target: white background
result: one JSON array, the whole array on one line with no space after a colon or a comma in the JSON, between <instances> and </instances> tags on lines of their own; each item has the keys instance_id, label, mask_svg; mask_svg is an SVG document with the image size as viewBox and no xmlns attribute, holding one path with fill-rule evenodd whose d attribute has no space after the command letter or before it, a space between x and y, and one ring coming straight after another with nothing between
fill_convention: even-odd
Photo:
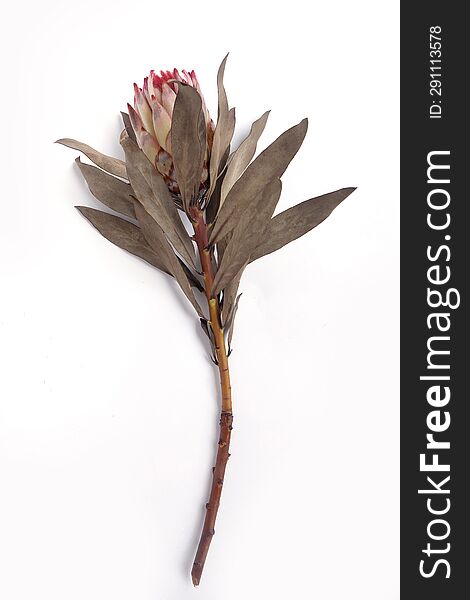
<instances>
[{"instance_id":1,"label":"white background","mask_svg":"<svg viewBox=\"0 0 470 600\"><path fill-rule=\"evenodd\" d=\"M308 598L326 600L397 600L398 594L398 2L351 1L309 2L149 2L44 0L10 4L3 18L1 43L2 197L0 344L2 370L0 416L0 597L5 600L211 600ZM75 137L109 154L119 155L120 112L132 98L132 84L153 68L195 68L214 117L216 112L216 69L227 50L226 88L238 115L238 141L265 108L273 109L261 147L306 115L310 123L307 139L285 176L280 208L341 187L359 187L318 230L250 267L245 274L231 360L235 416L232 450L216 532L200 589L191 587L189 573L203 517L217 432L217 378L194 313L169 278L103 240L73 208L74 204L96 205L73 162L78 153L52 143L58 137Z\"/></svg>"}]
</instances>

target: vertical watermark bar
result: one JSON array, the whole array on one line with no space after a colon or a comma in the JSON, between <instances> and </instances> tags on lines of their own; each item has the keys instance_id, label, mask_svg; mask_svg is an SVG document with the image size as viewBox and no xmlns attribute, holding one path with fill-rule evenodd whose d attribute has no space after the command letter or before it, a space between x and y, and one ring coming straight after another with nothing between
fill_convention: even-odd
<instances>
[{"instance_id":1,"label":"vertical watermark bar","mask_svg":"<svg viewBox=\"0 0 470 600\"><path fill-rule=\"evenodd\" d=\"M470 401L467 379L470 359L468 297L470 270L470 194L466 180L470 178L468 140L470 136L466 75L469 55L467 26L462 4L431 1L421 4L401 2L401 440L401 600L460 600L468 593L470 574L468 566L470 522Z\"/></svg>"}]
</instances>

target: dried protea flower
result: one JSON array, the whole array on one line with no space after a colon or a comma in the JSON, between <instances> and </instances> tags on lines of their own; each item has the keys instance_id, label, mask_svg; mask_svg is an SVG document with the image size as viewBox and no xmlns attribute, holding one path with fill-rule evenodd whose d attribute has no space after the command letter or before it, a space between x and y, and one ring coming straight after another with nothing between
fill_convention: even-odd
<instances>
[{"instance_id":1,"label":"dried protea flower","mask_svg":"<svg viewBox=\"0 0 470 600\"><path fill-rule=\"evenodd\" d=\"M301 146L307 131L306 118L286 131L255 157L258 142L268 120L268 111L254 121L248 134L238 147L233 146L235 111L229 106L223 80L226 58L218 70L218 115L216 127L212 124L194 73L162 72L159 76L152 72L141 89L135 86L135 108L129 107L129 115L123 113L124 129L120 137L125 160L107 156L76 140L64 139L58 141L85 154L96 166L76 161L93 195L116 214L80 206L79 211L105 238L174 278L195 310L211 347L213 362L218 366L220 378L220 429L210 492L200 539L191 573L194 586L199 584L215 528L229 453L233 420L232 399L228 359L239 298L238 288L242 275L249 264L295 240L319 225L355 188L344 188L306 200L274 216L281 192L281 177ZM192 231L187 231L183 209L190 221Z\"/></svg>"},{"instance_id":2,"label":"dried protea flower","mask_svg":"<svg viewBox=\"0 0 470 600\"><path fill-rule=\"evenodd\" d=\"M206 185L208 178L208 162L212 145L214 126L208 111L194 69L190 73L183 69L181 75L176 68L171 71L160 71L159 76L153 69L144 80L142 89L134 82L134 108L128 103L129 117L139 146L162 175L171 192L178 194L179 188L175 177L171 143L171 129L174 104L178 90L178 81L191 86L197 90L201 97L207 133L206 138L206 150L204 164L201 179L201 188Z\"/></svg>"}]
</instances>

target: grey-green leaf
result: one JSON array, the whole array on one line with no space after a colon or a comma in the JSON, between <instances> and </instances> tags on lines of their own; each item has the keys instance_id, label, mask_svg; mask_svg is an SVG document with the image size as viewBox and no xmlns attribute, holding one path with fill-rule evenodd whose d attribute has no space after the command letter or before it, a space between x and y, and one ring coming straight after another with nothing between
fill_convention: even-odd
<instances>
[{"instance_id":1,"label":"grey-green leaf","mask_svg":"<svg viewBox=\"0 0 470 600\"><path fill-rule=\"evenodd\" d=\"M117 216L102 211L87 207L81 206L76 206L79 211L104 237L117 246L144 260L154 266L167 273L171 274L166 266L166 262L163 257L155 252L150 246L146 240L141 230L134 224Z\"/></svg>"},{"instance_id":2,"label":"grey-green leaf","mask_svg":"<svg viewBox=\"0 0 470 600\"><path fill-rule=\"evenodd\" d=\"M226 286L223 291L222 319L222 323L225 328L228 321L230 315L232 311L237 298L240 281L244 271L247 263L242 267L237 274Z\"/></svg>"},{"instance_id":3,"label":"grey-green leaf","mask_svg":"<svg viewBox=\"0 0 470 600\"><path fill-rule=\"evenodd\" d=\"M210 176L210 186L208 196L211 196L215 188L218 176L221 170L221 162L231 141L235 126L235 113L234 109L229 111L228 102L223 82L225 67L228 55L227 54L220 65L217 76L218 98L218 117L216 127L214 133L213 143L211 152L209 172Z\"/></svg>"},{"instance_id":4,"label":"grey-green leaf","mask_svg":"<svg viewBox=\"0 0 470 600\"><path fill-rule=\"evenodd\" d=\"M168 244L165 237L161 238L162 232L160 227L156 222L143 208L137 200L134 200L134 207L139 216L138 223L146 240L157 254L161 257L165 264L167 272L173 275L172 262L167 258L168 250ZM194 274L178 256L178 260L191 286L203 292L204 288L195 273Z\"/></svg>"},{"instance_id":5,"label":"grey-green leaf","mask_svg":"<svg viewBox=\"0 0 470 600\"><path fill-rule=\"evenodd\" d=\"M108 156L101 153L87 145L73 139L65 138L55 141L58 143L81 152L87 156L92 162L105 171L123 179L127 179L126 167L125 162L119 159Z\"/></svg>"},{"instance_id":6,"label":"grey-green leaf","mask_svg":"<svg viewBox=\"0 0 470 600\"><path fill-rule=\"evenodd\" d=\"M178 82L178 91L173 110L171 132L171 150L173 157L176 178L185 207L189 206L190 201L198 194L201 181L203 166L206 150L206 126L201 97L195 88Z\"/></svg>"},{"instance_id":7,"label":"grey-green leaf","mask_svg":"<svg viewBox=\"0 0 470 600\"><path fill-rule=\"evenodd\" d=\"M223 291L223 298L221 316L223 326L225 327L234 306L236 299L241 278L248 261L247 261L232 280L226 285ZM222 260L225 250L227 247L234 232L232 232L217 243L217 259L219 266Z\"/></svg>"},{"instance_id":8,"label":"grey-green leaf","mask_svg":"<svg viewBox=\"0 0 470 600\"><path fill-rule=\"evenodd\" d=\"M220 162L219 173L214 187L209 199L207 197L206 211L205 215L207 224L212 224L215 219L219 209L222 185L226 171L224 167L230 154L230 147L228 146ZM232 108L230 112L235 111Z\"/></svg>"},{"instance_id":9,"label":"grey-green leaf","mask_svg":"<svg viewBox=\"0 0 470 600\"><path fill-rule=\"evenodd\" d=\"M133 202L131 197L133 190L129 184L113 176L94 166L81 162L80 158L76 158L76 162L93 196L105 205L113 210L131 218L135 218L135 214Z\"/></svg>"},{"instance_id":10,"label":"grey-green leaf","mask_svg":"<svg viewBox=\"0 0 470 600\"><path fill-rule=\"evenodd\" d=\"M271 219L281 193L281 182L278 178L267 184L253 203L251 216L248 220L242 219L234 230L225 250L213 283L213 297L217 294L236 277L238 273L249 261L251 254L259 243L260 238Z\"/></svg>"},{"instance_id":11,"label":"grey-green leaf","mask_svg":"<svg viewBox=\"0 0 470 600\"><path fill-rule=\"evenodd\" d=\"M121 142L126 155L127 169L132 187L138 200L145 209L160 226L179 254L190 264L195 265L195 253L192 241L182 222L170 193L161 175L153 166L145 155L128 136L124 135Z\"/></svg>"},{"instance_id":12,"label":"grey-green leaf","mask_svg":"<svg viewBox=\"0 0 470 600\"><path fill-rule=\"evenodd\" d=\"M307 129L307 119L305 119L282 134L251 163L232 187L219 211L210 235L210 243L216 242L237 226L241 218L247 218L247 212L251 216L252 211L251 207L257 198L269 182L281 176L299 149L305 137Z\"/></svg>"},{"instance_id":13,"label":"grey-green leaf","mask_svg":"<svg viewBox=\"0 0 470 600\"><path fill-rule=\"evenodd\" d=\"M234 302L226 324L224 327L227 337L228 347L230 348L232 340L234 327L235 317L238 309L238 305L240 298L242 294L239 294L236 298L235 302Z\"/></svg>"},{"instance_id":14,"label":"grey-green leaf","mask_svg":"<svg viewBox=\"0 0 470 600\"><path fill-rule=\"evenodd\" d=\"M121 110L121 115L125 129L125 130L130 138L135 142L137 142L137 141L134 130L131 123L130 118L128 114L122 111Z\"/></svg>"},{"instance_id":15,"label":"grey-green leaf","mask_svg":"<svg viewBox=\"0 0 470 600\"><path fill-rule=\"evenodd\" d=\"M351 187L341 189L318 197L307 200L280 213L273 218L264 231L261 242L256 248L250 258L250 262L275 251L294 240L300 237L324 221L338 205L352 193L357 188Z\"/></svg>"},{"instance_id":16,"label":"grey-green leaf","mask_svg":"<svg viewBox=\"0 0 470 600\"><path fill-rule=\"evenodd\" d=\"M216 351L216 345L214 336L212 328L210 322L206 319L201 318L200 321L201 327L204 332L207 336L209 340L211 346L212 354L212 360L217 364Z\"/></svg>"},{"instance_id":17,"label":"grey-green leaf","mask_svg":"<svg viewBox=\"0 0 470 600\"><path fill-rule=\"evenodd\" d=\"M222 205L228 193L235 183L245 170L254 156L259 139L265 128L270 111L267 111L257 120L252 124L250 132L246 138L242 141L240 145L229 158L221 189L220 205Z\"/></svg>"},{"instance_id":18,"label":"grey-green leaf","mask_svg":"<svg viewBox=\"0 0 470 600\"><path fill-rule=\"evenodd\" d=\"M175 278L186 296L193 306L200 317L205 318L201 308L194 295L190 282L181 262L174 252L163 231L159 224L152 218L140 204L136 202L135 207L137 217L144 236L152 248L158 255L162 257L168 270Z\"/></svg>"},{"instance_id":19,"label":"grey-green leaf","mask_svg":"<svg viewBox=\"0 0 470 600\"><path fill-rule=\"evenodd\" d=\"M228 52L223 59L219 67L217 75L218 102L218 121L222 114L226 114L229 109L228 101L223 81L227 59L228 59Z\"/></svg>"}]
</instances>

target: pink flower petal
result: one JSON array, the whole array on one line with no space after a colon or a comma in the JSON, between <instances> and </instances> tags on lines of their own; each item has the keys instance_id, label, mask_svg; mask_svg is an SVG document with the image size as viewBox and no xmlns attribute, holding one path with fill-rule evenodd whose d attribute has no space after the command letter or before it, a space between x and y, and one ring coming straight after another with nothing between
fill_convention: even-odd
<instances>
[{"instance_id":1,"label":"pink flower petal","mask_svg":"<svg viewBox=\"0 0 470 600\"><path fill-rule=\"evenodd\" d=\"M154 91L158 91L157 90L161 92L163 81L161 77L156 73L153 73L152 77L152 81L154 89ZM157 94L154 95L157 97Z\"/></svg>"},{"instance_id":2,"label":"pink flower petal","mask_svg":"<svg viewBox=\"0 0 470 600\"><path fill-rule=\"evenodd\" d=\"M175 79L178 81L183 81L183 80L178 70L175 68L173 71L173 79ZM170 82L172 83L168 83L175 93L179 92L178 91L178 86L176 82Z\"/></svg>"},{"instance_id":3,"label":"pink flower petal","mask_svg":"<svg viewBox=\"0 0 470 600\"><path fill-rule=\"evenodd\" d=\"M134 90L135 94L134 99L134 103L136 111L138 112L142 120L145 129L152 135L154 135L152 112L143 92L135 83L134 85Z\"/></svg>"},{"instance_id":4,"label":"pink flower petal","mask_svg":"<svg viewBox=\"0 0 470 600\"><path fill-rule=\"evenodd\" d=\"M133 107L128 103L127 105L130 119L132 127L137 137L143 129L144 129L142 121L139 115Z\"/></svg>"},{"instance_id":5,"label":"pink flower petal","mask_svg":"<svg viewBox=\"0 0 470 600\"><path fill-rule=\"evenodd\" d=\"M178 89L178 81L190 85L197 90L201 97L203 110L207 127L207 137L206 160L208 160L214 131L214 124L211 119L204 100L196 74L194 70L188 71L184 69L180 72L175 68L171 70L162 70L157 74L153 69L144 80L142 90L134 83L135 98L134 109L129 106L129 113L131 121L139 146L156 167L164 174L167 183L171 182L170 165L173 169L171 155L171 119ZM203 179L207 178L206 164Z\"/></svg>"},{"instance_id":6,"label":"pink flower petal","mask_svg":"<svg viewBox=\"0 0 470 600\"><path fill-rule=\"evenodd\" d=\"M170 154L161 149L158 155L156 164L157 168L162 175L170 176L173 167L172 158Z\"/></svg>"},{"instance_id":7,"label":"pink flower petal","mask_svg":"<svg viewBox=\"0 0 470 600\"><path fill-rule=\"evenodd\" d=\"M144 130L141 136L140 143L139 145L147 157L152 163L155 167L160 148L155 138L149 134Z\"/></svg>"},{"instance_id":8,"label":"pink flower petal","mask_svg":"<svg viewBox=\"0 0 470 600\"><path fill-rule=\"evenodd\" d=\"M202 95L201 92L199 84L194 70L192 70L189 74L192 81L192 85L196 88L198 92Z\"/></svg>"},{"instance_id":9,"label":"pink flower petal","mask_svg":"<svg viewBox=\"0 0 470 600\"><path fill-rule=\"evenodd\" d=\"M166 141L166 147L167 151L171 156L172 152L171 135L171 129L167 136Z\"/></svg>"},{"instance_id":10,"label":"pink flower petal","mask_svg":"<svg viewBox=\"0 0 470 600\"><path fill-rule=\"evenodd\" d=\"M153 86L150 80L149 81L149 77L145 77L144 80L143 88L143 93L148 103L150 103L151 96L153 92ZM151 89L150 91L149 87L150 85Z\"/></svg>"},{"instance_id":11,"label":"pink flower petal","mask_svg":"<svg viewBox=\"0 0 470 600\"><path fill-rule=\"evenodd\" d=\"M176 94L173 90L168 83L165 83L162 88L162 102L163 106L171 118L173 112L173 108L176 98Z\"/></svg>"},{"instance_id":12,"label":"pink flower petal","mask_svg":"<svg viewBox=\"0 0 470 600\"><path fill-rule=\"evenodd\" d=\"M139 146L154 165L157 156L160 149L156 139L146 131L139 115L132 106L128 104L128 108L131 124L136 135L137 142Z\"/></svg>"},{"instance_id":13,"label":"pink flower petal","mask_svg":"<svg viewBox=\"0 0 470 600\"><path fill-rule=\"evenodd\" d=\"M184 69L182 70L184 77L184 81L190 85L193 86L191 78L188 72Z\"/></svg>"},{"instance_id":14,"label":"pink flower petal","mask_svg":"<svg viewBox=\"0 0 470 600\"><path fill-rule=\"evenodd\" d=\"M171 128L171 119L169 115L162 105L155 100L152 103L152 109L153 123L156 136L158 142L166 151L167 147L166 141L168 134Z\"/></svg>"}]
</instances>

